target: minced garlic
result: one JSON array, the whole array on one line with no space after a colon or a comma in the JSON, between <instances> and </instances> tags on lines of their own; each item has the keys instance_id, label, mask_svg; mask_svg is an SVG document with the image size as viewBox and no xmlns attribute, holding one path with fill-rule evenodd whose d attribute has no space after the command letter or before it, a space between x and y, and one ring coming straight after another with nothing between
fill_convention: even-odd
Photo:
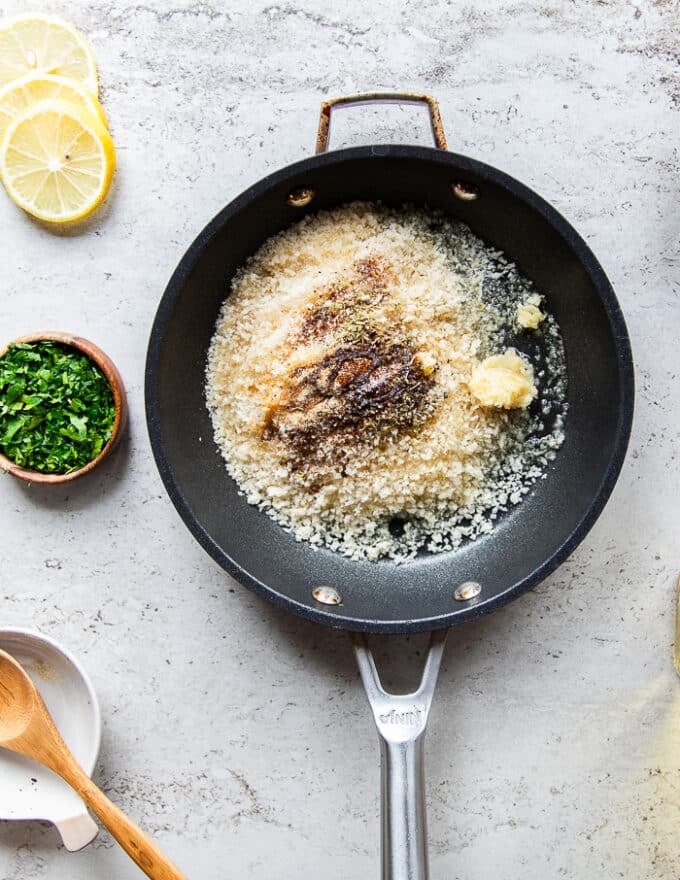
<instances>
[{"instance_id":1,"label":"minced garlic","mask_svg":"<svg viewBox=\"0 0 680 880\"><path fill-rule=\"evenodd\" d=\"M546 316L539 307L542 299L540 295L536 294L532 294L517 306L516 319L520 327L528 329L536 329Z\"/></svg>"},{"instance_id":2,"label":"minced garlic","mask_svg":"<svg viewBox=\"0 0 680 880\"><path fill-rule=\"evenodd\" d=\"M533 369L511 348L503 354L489 357L474 368L469 384L469 388L474 397L485 407L494 407L506 409L526 408L537 395L537 390L534 384Z\"/></svg>"}]
</instances>

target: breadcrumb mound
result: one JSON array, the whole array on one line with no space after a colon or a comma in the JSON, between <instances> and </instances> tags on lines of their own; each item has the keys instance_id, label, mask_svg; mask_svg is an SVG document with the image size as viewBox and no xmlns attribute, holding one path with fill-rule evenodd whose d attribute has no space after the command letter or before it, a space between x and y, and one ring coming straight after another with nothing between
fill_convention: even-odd
<instances>
[{"instance_id":1,"label":"breadcrumb mound","mask_svg":"<svg viewBox=\"0 0 680 880\"><path fill-rule=\"evenodd\" d=\"M404 561L422 550L439 553L490 531L499 514L518 503L545 471L563 440L567 370L559 328L548 309L539 331L531 331L531 351L525 352L516 319L517 306L535 291L501 252L488 247L464 226L433 212L358 202L312 215L267 241L236 275L219 316L206 363L206 398L217 442L229 472L247 498L301 540L331 548L353 559ZM479 360L518 347L535 375L539 395L529 409L511 411L481 406L467 387Z\"/></svg>"}]
</instances>

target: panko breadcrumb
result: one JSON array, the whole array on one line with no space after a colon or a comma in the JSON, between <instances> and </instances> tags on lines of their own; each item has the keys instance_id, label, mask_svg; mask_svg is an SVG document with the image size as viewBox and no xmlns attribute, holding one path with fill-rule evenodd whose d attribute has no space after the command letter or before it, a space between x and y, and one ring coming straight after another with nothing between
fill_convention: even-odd
<instances>
[{"instance_id":1,"label":"panko breadcrumb","mask_svg":"<svg viewBox=\"0 0 680 880\"><path fill-rule=\"evenodd\" d=\"M533 287L502 254L485 245L464 226L433 212L358 202L310 216L267 241L236 275L219 317L208 354L206 396L217 441L228 470L249 502L260 507L299 539L330 548L355 559L404 561L421 550L439 552L490 531L499 513L518 503L541 476L562 442L567 372L559 327L546 309L531 369L539 394L530 409L506 410L481 406L468 385L481 360L514 348L517 306L533 294Z\"/></svg>"}]
</instances>

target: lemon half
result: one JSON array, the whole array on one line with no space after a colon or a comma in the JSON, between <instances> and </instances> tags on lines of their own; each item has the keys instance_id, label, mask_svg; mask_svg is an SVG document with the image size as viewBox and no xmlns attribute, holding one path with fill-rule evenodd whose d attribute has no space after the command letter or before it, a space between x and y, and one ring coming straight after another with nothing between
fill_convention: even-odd
<instances>
[{"instance_id":1,"label":"lemon half","mask_svg":"<svg viewBox=\"0 0 680 880\"><path fill-rule=\"evenodd\" d=\"M15 17L0 23L0 87L28 73L46 73L59 75L78 81L94 96L98 95L97 67L92 51L82 35L70 24L52 16L29 14Z\"/></svg>"},{"instance_id":2,"label":"lemon half","mask_svg":"<svg viewBox=\"0 0 680 880\"><path fill-rule=\"evenodd\" d=\"M0 174L10 197L18 206L39 219L59 223L81 219L96 209L104 199L108 191L116 164L115 149L109 133L98 117L81 106L63 100L49 99L31 106L15 119L7 129L0 151Z\"/></svg>"}]
</instances>

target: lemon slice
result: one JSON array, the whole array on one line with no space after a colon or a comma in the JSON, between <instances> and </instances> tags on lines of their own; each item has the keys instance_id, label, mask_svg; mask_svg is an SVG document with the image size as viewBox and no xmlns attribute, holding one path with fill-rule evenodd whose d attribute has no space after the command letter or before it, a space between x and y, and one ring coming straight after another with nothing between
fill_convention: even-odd
<instances>
[{"instance_id":1,"label":"lemon slice","mask_svg":"<svg viewBox=\"0 0 680 880\"><path fill-rule=\"evenodd\" d=\"M55 98L68 101L81 107L98 118L103 125L107 127L107 120L103 109L98 100L75 80L60 76L40 74L28 74L8 84L0 90L0 145L10 123L30 106L42 100Z\"/></svg>"},{"instance_id":2,"label":"lemon slice","mask_svg":"<svg viewBox=\"0 0 680 880\"><path fill-rule=\"evenodd\" d=\"M0 23L0 87L30 72L55 74L79 81L94 97L98 95L97 69L93 53L83 36L71 25L56 17L31 14L19 16Z\"/></svg>"},{"instance_id":3,"label":"lemon slice","mask_svg":"<svg viewBox=\"0 0 680 880\"><path fill-rule=\"evenodd\" d=\"M63 223L83 218L101 204L109 189L116 162L114 145L108 132L97 117L75 104L63 100L49 99L29 107L7 129L0 151L0 173L8 193L16 204L37 218L50 222Z\"/></svg>"}]
</instances>

